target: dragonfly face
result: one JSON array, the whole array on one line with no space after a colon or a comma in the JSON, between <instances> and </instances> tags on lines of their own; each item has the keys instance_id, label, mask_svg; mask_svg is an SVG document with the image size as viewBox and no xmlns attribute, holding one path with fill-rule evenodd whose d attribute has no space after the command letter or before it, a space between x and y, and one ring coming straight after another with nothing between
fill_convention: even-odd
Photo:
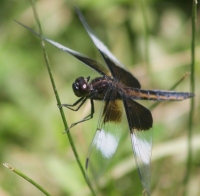
<instances>
[{"instance_id":1,"label":"dragonfly face","mask_svg":"<svg viewBox=\"0 0 200 196\"><path fill-rule=\"evenodd\" d=\"M83 97L88 95L90 91L90 85L89 85L87 80L82 77L80 77L76 79L72 86L72 88L74 92L74 94L78 97Z\"/></svg>"},{"instance_id":2,"label":"dragonfly face","mask_svg":"<svg viewBox=\"0 0 200 196\"><path fill-rule=\"evenodd\" d=\"M150 187L150 165L152 146L152 133L153 119L150 111L146 108L136 102L135 100L152 100L159 101L170 100L175 101L182 100L193 97L193 93L156 90L143 90L138 80L129 72L125 68L98 38L94 34L85 20L80 11L76 9L79 18L85 29L102 56L106 64L106 66L101 65L100 63L45 37L42 37L45 40L60 49L72 55L100 74L102 76L94 79L90 83L89 78L80 77L76 79L72 86L74 92L77 97L81 98L72 105L66 104L62 105L76 112L89 98L91 105L91 113L83 119L73 124L70 128L81 122L91 119L93 117L94 109L94 100L98 100L102 101L102 108L99 117L97 128L86 159L86 168L88 179L93 182L97 181L102 175L116 151L123 131L129 132L133 149L134 156L141 181L144 189L148 196L151 194ZM19 23L37 36L41 37L38 33L20 23ZM75 109L72 108L77 105L79 106Z\"/></svg>"}]
</instances>

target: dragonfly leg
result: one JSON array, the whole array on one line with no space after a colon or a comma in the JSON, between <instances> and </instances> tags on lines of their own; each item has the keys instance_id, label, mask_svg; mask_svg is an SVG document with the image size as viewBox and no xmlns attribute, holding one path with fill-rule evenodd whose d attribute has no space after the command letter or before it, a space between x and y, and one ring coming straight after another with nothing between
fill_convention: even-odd
<instances>
[{"instance_id":1,"label":"dragonfly leg","mask_svg":"<svg viewBox=\"0 0 200 196\"><path fill-rule=\"evenodd\" d=\"M60 108L61 107L66 107L71 110L74 111L78 111L85 102L87 99L87 97L81 97L81 98L77 100L74 104L61 104ZM78 105L78 107L74 109L73 107L76 106ZM77 104L81 103L80 104L80 105Z\"/></svg>"},{"instance_id":2,"label":"dragonfly leg","mask_svg":"<svg viewBox=\"0 0 200 196\"><path fill-rule=\"evenodd\" d=\"M66 131L66 132L70 130L70 129L78 124L91 119L93 118L94 110L94 104L93 99L90 99L91 106L91 110L90 114L85 117L79 121L76 122L71 124L71 125ZM85 101L84 99L80 105L84 105L83 104ZM80 108L79 106L78 109Z\"/></svg>"}]
</instances>

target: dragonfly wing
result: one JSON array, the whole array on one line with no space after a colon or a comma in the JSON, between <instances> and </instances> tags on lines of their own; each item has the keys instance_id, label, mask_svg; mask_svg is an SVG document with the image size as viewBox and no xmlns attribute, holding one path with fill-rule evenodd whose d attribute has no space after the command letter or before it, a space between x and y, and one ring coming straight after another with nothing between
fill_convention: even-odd
<instances>
[{"instance_id":1,"label":"dragonfly wing","mask_svg":"<svg viewBox=\"0 0 200 196\"><path fill-rule=\"evenodd\" d=\"M135 159L137 166L139 174L144 190L147 192L148 196L150 195L151 191L150 185L151 183L151 172L150 163L151 159L152 143L152 130L146 131L144 131L132 130L131 136L131 140L134 153Z\"/></svg>"},{"instance_id":2,"label":"dragonfly wing","mask_svg":"<svg viewBox=\"0 0 200 196\"><path fill-rule=\"evenodd\" d=\"M129 72L124 69L124 65L120 62L119 61L110 51L104 44L103 42L99 40L90 27L87 23L85 19L77 7L76 10L80 20L87 32L90 37L95 45L98 49L105 61L112 75L117 79L127 86L138 88L140 88L141 87L139 81Z\"/></svg>"},{"instance_id":3,"label":"dragonfly wing","mask_svg":"<svg viewBox=\"0 0 200 196\"><path fill-rule=\"evenodd\" d=\"M104 66L97 62L98 61L93 60L86 56L65 46L59 43L49 39L43 36L36 32L32 29L17 21L14 22L16 22L31 32L35 35L42 38L44 40L45 40L51 44L64 51L70 54L76 58L81 61L85 64L99 73L99 74L104 75L110 75L110 72L107 67Z\"/></svg>"},{"instance_id":4,"label":"dragonfly wing","mask_svg":"<svg viewBox=\"0 0 200 196\"><path fill-rule=\"evenodd\" d=\"M104 172L108 166L111 160L117 149L122 133L122 131L127 124L126 116L124 112L123 103L121 100L114 100L113 102L113 96L115 95L114 90L110 89L112 90L108 90L105 96L102 107L97 128L96 133L89 149L86 161L86 168L87 176L91 182L94 182L98 180Z\"/></svg>"},{"instance_id":5,"label":"dragonfly wing","mask_svg":"<svg viewBox=\"0 0 200 196\"><path fill-rule=\"evenodd\" d=\"M152 126L153 120L150 111L141 105L132 100L128 99L124 99L124 104L126 112L130 130L130 133L133 150L136 163L139 175L144 189L148 195L149 196L151 191L150 186L150 163L151 159L152 143L152 130L150 129Z\"/></svg>"}]
</instances>

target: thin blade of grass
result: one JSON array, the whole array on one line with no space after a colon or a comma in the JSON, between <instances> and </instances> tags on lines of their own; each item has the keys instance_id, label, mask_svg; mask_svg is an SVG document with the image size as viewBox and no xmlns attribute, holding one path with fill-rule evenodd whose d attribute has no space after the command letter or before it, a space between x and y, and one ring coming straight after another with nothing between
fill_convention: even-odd
<instances>
[{"instance_id":1,"label":"thin blade of grass","mask_svg":"<svg viewBox=\"0 0 200 196\"><path fill-rule=\"evenodd\" d=\"M190 102L190 110L188 126L188 137L187 143L188 141L187 156L187 163L186 170L184 175L183 184L184 190L183 195L186 195L187 193L187 187L189 183L191 173L192 159L192 131L193 125L194 107L194 99L191 99ZM196 33L196 29L197 11L197 0L193 0L192 9L192 31L191 50L191 67L190 84L191 92L194 93L195 87L195 79L194 75L195 71L195 49Z\"/></svg>"},{"instance_id":2,"label":"thin blade of grass","mask_svg":"<svg viewBox=\"0 0 200 196\"><path fill-rule=\"evenodd\" d=\"M144 25L144 36L145 40L144 45L145 43L144 49L145 55L144 53L145 59L145 61L147 65L148 74L151 74L150 62L149 53L149 31L147 15L147 9L145 5L146 5L144 1L142 0L141 3L141 7L143 19Z\"/></svg>"},{"instance_id":3,"label":"thin blade of grass","mask_svg":"<svg viewBox=\"0 0 200 196\"><path fill-rule=\"evenodd\" d=\"M43 35L41 26L40 22L35 5L34 0L31 0L32 7L33 9L33 13L38 26L40 35L41 35L40 40L41 38L41 43L44 57L46 66L47 68L50 79L55 96L57 101L57 105L60 106L61 106L61 103L57 90L54 80L47 54L45 48L45 44L43 39L42 38ZM68 130L67 134L70 144L77 162L79 166L83 176L86 182L87 183L90 190L93 195L96 195L94 191L92 186L88 180L87 180L85 172L81 162L77 151L74 144L73 140L69 131ZM62 107L59 107L60 112L64 126L65 130L69 129L68 128L68 125Z\"/></svg>"},{"instance_id":4,"label":"thin blade of grass","mask_svg":"<svg viewBox=\"0 0 200 196\"><path fill-rule=\"evenodd\" d=\"M4 166L17 174L29 182L37 188L43 193L47 196L51 196L47 191L33 180L20 171L13 167L9 164L7 163L3 163Z\"/></svg>"}]
</instances>

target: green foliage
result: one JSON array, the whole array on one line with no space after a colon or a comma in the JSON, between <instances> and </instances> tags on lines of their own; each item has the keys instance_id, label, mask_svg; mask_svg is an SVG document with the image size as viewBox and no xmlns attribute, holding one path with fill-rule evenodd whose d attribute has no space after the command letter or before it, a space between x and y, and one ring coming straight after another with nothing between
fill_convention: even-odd
<instances>
[{"instance_id":1,"label":"green foliage","mask_svg":"<svg viewBox=\"0 0 200 196\"><path fill-rule=\"evenodd\" d=\"M53 195L91 195L78 166L66 135L62 133L64 129L57 106L46 69L40 44L40 40L17 24L11 19L16 19L24 24L37 30L29 1L0 1L0 8L0 134L0 162L8 162L36 181ZM121 62L137 77L145 89L168 89L180 79L185 73L190 71L191 57L191 19L192 3L187 4L180 1L145 1L144 8L147 19L147 24L144 19L141 1L120 0L116 1L77 1L77 5L96 34L110 49ZM154 119L154 148L152 154L152 195L182 195L183 187L182 183L186 165L186 151L189 109L189 100L181 102L171 103L162 103L152 111ZM65 45L103 63L103 61L79 21L74 9L73 2L55 1L38 1L36 5L40 17L44 35L49 38ZM99 191L104 195L141 195L142 187L136 169L129 139L127 133L111 165L99 183ZM72 103L77 99L70 88L74 79L81 75L94 77L98 75L69 55L46 43L46 49L48 53L54 77L62 103ZM2 166L0 170L0 195L44 195L27 182L7 170ZM193 154L195 158L192 163L192 171L187 195L198 195L200 178L199 171L199 153L200 149L199 140L199 89L196 88L196 100L193 130ZM83 165L89 145L92 139L97 123L100 104L96 102L96 110L94 119L79 125L70 130ZM88 103L80 112L73 112L65 110L66 117L70 125L88 114L90 110ZM196 76L200 75L198 65L200 64L199 45L200 36L197 24L196 51ZM175 90L180 91L190 91L190 82L187 77ZM145 50L145 28L149 31L148 39L149 49ZM143 105L150 106L151 104L142 101ZM145 51L150 52L147 58ZM197 85L200 77L196 77Z\"/></svg>"}]
</instances>

